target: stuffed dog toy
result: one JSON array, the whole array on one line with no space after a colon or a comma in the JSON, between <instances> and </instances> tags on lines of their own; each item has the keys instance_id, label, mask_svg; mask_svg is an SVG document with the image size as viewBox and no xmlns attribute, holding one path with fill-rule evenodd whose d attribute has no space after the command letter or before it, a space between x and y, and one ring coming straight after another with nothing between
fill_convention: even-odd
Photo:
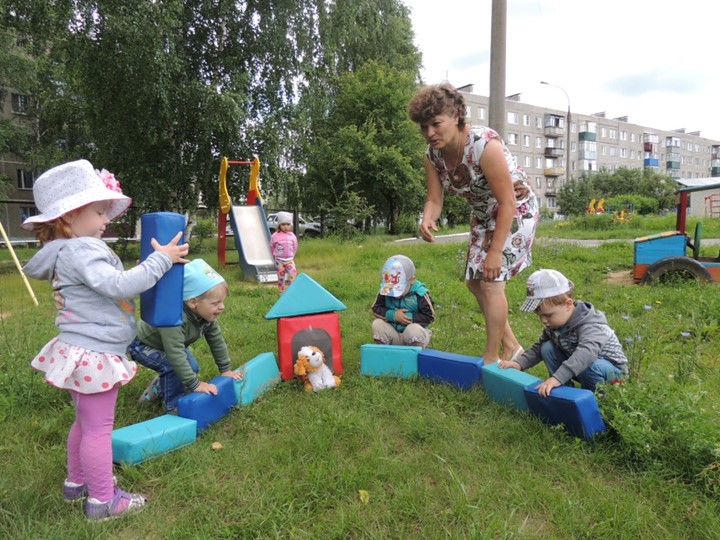
<instances>
[{"instance_id":1,"label":"stuffed dog toy","mask_svg":"<svg viewBox=\"0 0 720 540\"><path fill-rule=\"evenodd\" d=\"M318 348L314 346L303 346L298 352L297 359L294 368L294 373L304 384L304 390L317 392L324 389L336 387L340 385L340 378L333 375L330 369L325 363L325 358L323 352Z\"/></svg>"}]
</instances>

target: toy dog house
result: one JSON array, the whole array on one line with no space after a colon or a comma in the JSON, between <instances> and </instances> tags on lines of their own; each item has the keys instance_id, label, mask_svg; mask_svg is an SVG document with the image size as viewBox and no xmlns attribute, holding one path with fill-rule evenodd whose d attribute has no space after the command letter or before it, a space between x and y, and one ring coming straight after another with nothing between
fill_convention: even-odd
<instances>
[{"instance_id":1,"label":"toy dog house","mask_svg":"<svg viewBox=\"0 0 720 540\"><path fill-rule=\"evenodd\" d=\"M294 378L293 368L297 353L302 346L316 346L324 353L326 363L335 375L342 375L342 353L339 316L336 311L345 310L346 306L306 274L300 273L265 316L267 320L278 319L278 361L282 379L287 380Z\"/></svg>"}]
</instances>

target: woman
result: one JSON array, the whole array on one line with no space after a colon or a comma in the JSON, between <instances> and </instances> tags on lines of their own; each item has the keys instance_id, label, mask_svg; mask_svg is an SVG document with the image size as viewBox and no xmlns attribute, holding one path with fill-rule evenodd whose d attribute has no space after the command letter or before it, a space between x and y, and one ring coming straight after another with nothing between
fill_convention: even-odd
<instances>
[{"instance_id":1,"label":"woman","mask_svg":"<svg viewBox=\"0 0 720 540\"><path fill-rule=\"evenodd\" d=\"M477 300L485 319L487 339L483 356L486 363L516 359L524 352L509 324L505 282L531 264L531 248L539 218L538 202L514 156L508 150L498 133L487 127L471 127L466 124L466 107L462 94L449 84L421 87L410 102L409 113L412 120L418 124L428 144L424 161L426 173L427 196L419 232L426 242L434 242L432 231L438 232L436 221L440 218L445 191L466 198L471 206L471 231L467 255L466 284Z\"/></svg>"}]
</instances>

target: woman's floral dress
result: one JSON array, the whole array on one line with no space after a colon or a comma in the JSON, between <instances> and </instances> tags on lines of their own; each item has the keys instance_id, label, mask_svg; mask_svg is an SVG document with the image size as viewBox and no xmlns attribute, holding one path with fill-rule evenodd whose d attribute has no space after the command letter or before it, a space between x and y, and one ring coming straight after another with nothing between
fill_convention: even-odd
<instances>
[{"instance_id":1,"label":"woman's floral dress","mask_svg":"<svg viewBox=\"0 0 720 540\"><path fill-rule=\"evenodd\" d=\"M467 254L466 279L482 279L484 262L493 238L499 205L480 166L480 159L487 142L497 138L503 145L503 150L513 184L516 202L515 217L503 248L501 272L496 281L506 281L532 264L531 249L539 219L539 210L537 198L528 183L524 171L505 145L498 133L487 127L473 127L468 137L461 162L454 171L448 171L439 149L427 148L426 155L433 165L445 190L449 193L463 197L467 200L471 208L471 230Z\"/></svg>"}]
</instances>

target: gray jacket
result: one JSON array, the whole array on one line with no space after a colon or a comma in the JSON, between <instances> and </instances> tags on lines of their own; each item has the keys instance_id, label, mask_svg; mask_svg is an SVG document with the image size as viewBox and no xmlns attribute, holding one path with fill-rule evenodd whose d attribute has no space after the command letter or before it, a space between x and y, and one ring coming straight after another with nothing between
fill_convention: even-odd
<instances>
[{"instance_id":1,"label":"gray jacket","mask_svg":"<svg viewBox=\"0 0 720 540\"><path fill-rule=\"evenodd\" d=\"M627 360L620 343L614 331L610 327L604 314L588 302L580 301L574 301L575 311L566 325L561 328L554 330L545 328L539 340L517 360L521 368L525 370L541 362L541 345L547 341L551 341L568 357L553 375L560 383L564 384L584 371L598 358L603 358L609 361L623 372L627 372Z\"/></svg>"},{"instance_id":2,"label":"gray jacket","mask_svg":"<svg viewBox=\"0 0 720 540\"><path fill-rule=\"evenodd\" d=\"M123 356L136 333L135 308L134 296L152 287L172 266L172 259L166 253L154 252L141 264L129 270L125 270L119 258L102 240L90 237L68 239L57 239L46 244L31 259L24 268L25 274L37 279L49 280L53 287L53 296L58 312L55 323L60 331L59 339L67 343L100 352Z\"/></svg>"}]
</instances>

